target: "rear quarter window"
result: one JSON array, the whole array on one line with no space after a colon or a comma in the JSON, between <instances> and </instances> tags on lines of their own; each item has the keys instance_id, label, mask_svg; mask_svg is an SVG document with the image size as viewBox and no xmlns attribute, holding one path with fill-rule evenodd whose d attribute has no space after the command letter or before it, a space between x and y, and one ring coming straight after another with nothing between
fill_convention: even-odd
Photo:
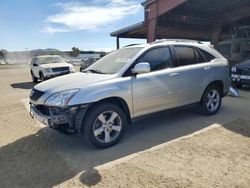
<instances>
[{"instance_id":1,"label":"rear quarter window","mask_svg":"<svg viewBox=\"0 0 250 188\"><path fill-rule=\"evenodd\" d=\"M216 58L214 57L216 56L214 56L208 52L199 48L199 50L205 58L207 62L211 61Z\"/></svg>"}]
</instances>

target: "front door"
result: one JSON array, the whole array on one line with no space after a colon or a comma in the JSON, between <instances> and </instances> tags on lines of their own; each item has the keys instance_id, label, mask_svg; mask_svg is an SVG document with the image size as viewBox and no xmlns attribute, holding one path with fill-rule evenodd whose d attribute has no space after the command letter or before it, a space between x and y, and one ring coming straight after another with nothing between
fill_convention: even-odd
<instances>
[{"instance_id":1,"label":"front door","mask_svg":"<svg viewBox=\"0 0 250 188\"><path fill-rule=\"evenodd\" d=\"M137 63L144 62L149 62L151 69L151 73L139 74L133 77L132 78L133 104L134 110L134 117L136 117L165 109L175 107L177 103L178 97L178 85L173 78L172 65L172 59L170 49L168 46L160 47L152 49L147 52L135 62Z\"/></svg>"}]
</instances>

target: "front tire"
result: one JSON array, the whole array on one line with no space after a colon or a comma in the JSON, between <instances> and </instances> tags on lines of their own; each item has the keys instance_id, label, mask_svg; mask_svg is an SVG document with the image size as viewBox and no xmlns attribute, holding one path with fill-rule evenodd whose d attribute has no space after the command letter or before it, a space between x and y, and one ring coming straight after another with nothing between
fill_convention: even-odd
<instances>
[{"instance_id":1,"label":"front tire","mask_svg":"<svg viewBox=\"0 0 250 188\"><path fill-rule=\"evenodd\" d=\"M125 131L125 129L127 125L126 117L124 113L118 106L108 103L102 103L104 104L97 105L93 107L92 108L86 115L86 118L83 123L84 125L83 129L86 140L91 144L98 148L107 148L112 146L119 142L119 141L122 137Z\"/></svg>"},{"instance_id":2,"label":"front tire","mask_svg":"<svg viewBox=\"0 0 250 188\"><path fill-rule=\"evenodd\" d=\"M35 77L33 72L31 72L31 75L33 83L37 83L38 79Z\"/></svg>"},{"instance_id":3,"label":"front tire","mask_svg":"<svg viewBox=\"0 0 250 188\"><path fill-rule=\"evenodd\" d=\"M46 80L46 79L41 71L40 76L41 83L42 82Z\"/></svg>"},{"instance_id":4,"label":"front tire","mask_svg":"<svg viewBox=\"0 0 250 188\"><path fill-rule=\"evenodd\" d=\"M214 85L210 85L205 91L200 102L200 107L203 114L208 116L216 114L219 110L221 105L222 97L221 93L222 93L218 86Z\"/></svg>"}]
</instances>

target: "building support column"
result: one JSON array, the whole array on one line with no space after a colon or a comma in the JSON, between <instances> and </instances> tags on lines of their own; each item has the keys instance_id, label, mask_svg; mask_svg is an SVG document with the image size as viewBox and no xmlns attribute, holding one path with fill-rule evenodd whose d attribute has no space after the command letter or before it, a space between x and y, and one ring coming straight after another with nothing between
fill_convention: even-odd
<instances>
[{"instance_id":1,"label":"building support column","mask_svg":"<svg viewBox=\"0 0 250 188\"><path fill-rule=\"evenodd\" d=\"M149 20L147 24L147 32L148 30L147 35L147 41L148 43L153 42L156 40L156 31L157 19L155 18L156 19Z\"/></svg>"},{"instance_id":2,"label":"building support column","mask_svg":"<svg viewBox=\"0 0 250 188\"><path fill-rule=\"evenodd\" d=\"M212 33L212 37L211 44L215 46L215 48L218 44L220 36L221 30L221 25L219 24L217 24L213 26Z\"/></svg>"},{"instance_id":3,"label":"building support column","mask_svg":"<svg viewBox=\"0 0 250 188\"><path fill-rule=\"evenodd\" d=\"M120 43L119 36L116 36L116 48L119 49L120 47Z\"/></svg>"}]
</instances>

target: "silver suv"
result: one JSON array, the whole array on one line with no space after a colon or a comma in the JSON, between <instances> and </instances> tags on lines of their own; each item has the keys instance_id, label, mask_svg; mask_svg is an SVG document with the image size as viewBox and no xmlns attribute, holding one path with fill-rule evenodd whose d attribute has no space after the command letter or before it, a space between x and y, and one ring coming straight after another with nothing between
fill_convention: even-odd
<instances>
[{"instance_id":1,"label":"silver suv","mask_svg":"<svg viewBox=\"0 0 250 188\"><path fill-rule=\"evenodd\" d=\"M30 99L31 114L43 123L54 129L66 131L67 133L78 134L83 133L88 142L99 148L106 148L114 145L120 140L128 124L132 122L135 118L159 111L196 103L199 104L201 111L206 115L213 115L220 109L222 97L226 95L229 90L230 82L229 69L227 60L211 46L196 41L180 40L162 40L150 44L129 46L113 52L99 60L82 72L72 74L52 79L36 85L31 92Z\"/></svg>"}]
</instances>

